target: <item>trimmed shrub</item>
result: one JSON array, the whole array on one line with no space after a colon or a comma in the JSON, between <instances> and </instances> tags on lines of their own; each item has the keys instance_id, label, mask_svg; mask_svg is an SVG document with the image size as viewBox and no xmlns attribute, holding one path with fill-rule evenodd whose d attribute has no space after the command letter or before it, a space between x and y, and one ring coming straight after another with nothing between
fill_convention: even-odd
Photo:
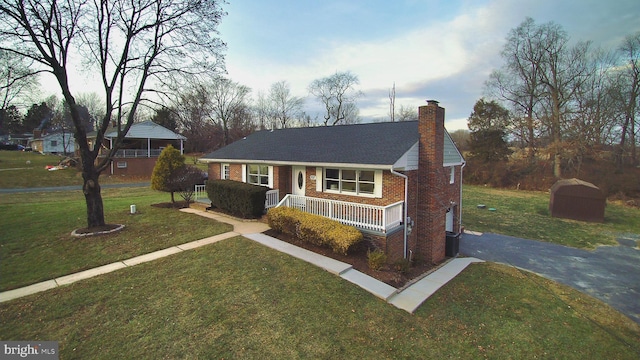
<instances>
[{"instance_id":1,"label":"trimmed shrub","mask_svg":"<svg viewBox=\"0 0 640 360\"><path fill-rule=\"evenodd\" d=\"M265 206L266 194L269 189L263 186L250 184L229 180L210 180L206 182L206 189L208 196L212 203L212 206L226 211L237 216L245 218L256 218L260 217L264 214Z\"/></svg>"},{"instance_id":2,"label":"trimmed shrub","mask_svg":"<svg viewBox=\"0 0 640 360\"><path fill-rule=\"evenodd\" d=\"M375 249L377 250L367 252L367 260L369 268L373 270L379 270L386 264L387 258L386 254L382 251L379 249Z\"/></svg>"},{"instance_id":3,"label":"trimmed shrub","mask_svg":"<svg viewBox=\"0 0 640 360\"><path fill-rule=\"evenodd\" d=\"M362 233L355 228L321 216L307 213L293 208L281 207L269 209L267 216L269 226L274 230L289 235L294 236L300 240L317 245L328 246L336 253L346 254L349 248L363 239Z\"/></svg>"}]
</instances>

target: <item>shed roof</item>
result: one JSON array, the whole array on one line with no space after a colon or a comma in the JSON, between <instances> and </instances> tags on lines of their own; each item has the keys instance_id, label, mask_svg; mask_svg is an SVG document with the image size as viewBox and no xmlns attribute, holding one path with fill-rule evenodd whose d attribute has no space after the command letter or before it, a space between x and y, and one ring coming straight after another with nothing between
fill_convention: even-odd
<instances>
[{"instance_id":1,"label":"shed roof","mask_svg":"<svg viewBox=\"0 0 640 360\"><path fill-rule=\"evenodd\" d=\"M207 161L250 161L317 164L345 164L365 166L392 166L419 141L418 121L399 122L372 123L324 127L294 128L258 131L227 146L206 155L200 159ZM445 163L462 163L462 157L455 147L449 136L445 136Z\"/></svg>"},{"instance_id":2,"label":"shed roof","mask_svg":"<svg viewBox=\"0 0 640 360\"><path fill-rule=\"evenodd\" d=\"M184 136L176 133L162 126L151 121L145 121L138 123L134 123L130 128L125 138L144 139L180 140L187 140ZM117 130L113 130L105 134L105 138L113 138L117 137Z\"/></svg>"},{"instance_id":3,"label":"shed roof","mask_svg":"<svg viewBox=\"0 0 640 360\"><path fill-rule=\"evenodd\" d=\"M575 196L584 197L599 198L604 199L604 195L601 190L597 186L593 184L576 178L566 179L559 180L551 187L550 192L556 195Z\"/></svg>"}]
</instances>

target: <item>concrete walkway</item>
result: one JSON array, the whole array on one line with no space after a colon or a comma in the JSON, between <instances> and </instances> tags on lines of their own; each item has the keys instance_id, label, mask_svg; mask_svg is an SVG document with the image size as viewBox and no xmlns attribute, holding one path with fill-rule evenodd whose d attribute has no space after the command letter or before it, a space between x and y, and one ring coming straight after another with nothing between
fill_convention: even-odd
<instances>
[{"instance_id":1,"label":"concrete walkway","mask_svg":"<svg viewBox=\"0 0 640 360\"><path fill-rule=\"evenodd\" d=\"M400 291L389 285L352 268L350 264L344 263L307 250L261 233L269 228L266 224L255 221L243 221L217 213L208 212L190 208L180 210L195 214L233 225L234 231L191 242L88 270L42 282L25 287L0 293L0 302L8 301L118 270L217 242L222 240L241 235L270 248L287 254L310 263L338 276L358 286L389 303L407 312L412 313L428 298L472 263L484 261L474 258L453 258L440 267Z\"/></svg>"}]
</instances>

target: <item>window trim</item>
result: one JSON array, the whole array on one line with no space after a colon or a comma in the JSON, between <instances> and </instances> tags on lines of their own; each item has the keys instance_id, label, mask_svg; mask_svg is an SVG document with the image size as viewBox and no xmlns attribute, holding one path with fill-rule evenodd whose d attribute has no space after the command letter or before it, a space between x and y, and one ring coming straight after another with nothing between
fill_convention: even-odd
<instances>
[{"instance_id":1,"label":"window trim","mask_svg":"<svg viewBox=\"0 0 640 360\"><path fill-rule=\"evenodd\" d=\"M273 166L263 164L247 163L243 168L243 181L250 184L268 187L271 188L273 187ZM258 174L251 174L250 172L252 166L258 166ZM254 183L250 181L251 176L258 176L258 183ZM266 167L268 173L262 174L260 170L264 167ZM262 178L267 178L267 183L263 184L260 180Z\"/></svg>"},{"instance_id":2,"label":"window trim","mask_svg":"<svg viewBox=\"0 0 640 360\"><path fill-rule=\"evenodd\" d=\"M221 169L220 178L224 180L229 180L230 178L230 164L228 163L222 163L221 165Z\"/></svg>"},{"instance_id":3,"label":"window trim","mask_svg":"<svg viewBox=\"0 0 640 360\"><path fill-rule=\"evenodd\" d=\"M326 193L348 195L353 196L373 198L382 198L382 171L380 170L367 169L345 168L329 167L322 170L322 183L321 190ZM361 172L371 172L373 176L373 181L361 180ZM355 171L355 179L344 179L343 175L343 171ZM373 185L373 192L366 192L361 190L361 184ZM342 185L346 183L351 184L355 184L355 191L344 190ZM338 178L327 176L327 170L338 170ZM331 185L337 181L337 189L332 189Z\"/></svg>"}]
</instances>

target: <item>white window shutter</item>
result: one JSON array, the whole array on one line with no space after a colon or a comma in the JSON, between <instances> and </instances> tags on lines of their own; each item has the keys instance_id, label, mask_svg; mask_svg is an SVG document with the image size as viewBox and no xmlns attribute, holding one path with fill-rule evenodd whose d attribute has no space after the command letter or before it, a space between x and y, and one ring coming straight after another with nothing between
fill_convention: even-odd
<instances>
[{"instance_id":1,"label":"white window shutter","mask_svg":"<svg viewBox=\"0 0 640 360\"><path fill-rule=\"evenodd\" d=\"M242 182L246 183L247 181L247 166L246 164L242 164Z\"/></svg>"},{"instance_id":2,"label":"white window shutter","mask_svg":"<svg viewBox=\"0 0 640 360\"><path fill-rule=\"evenodd\" d=\"M273 166L268 166L268 187L272 189L274 188L273 185L274 185L273 180L274 180L273 177L274 171Z\"/></svg>"},{"instance_id":3,"label":"white window shutter","mask_svg":"<svg viewBox=\"0 0 640 360\"><path fill-rule=\"evenodd\" d=\"M318 192L322 192L323 190L323 168L319 167L317 167L316 170L316 191Z\"/></svg>"},{"instance_id":4,"label":"white window shutter","mask_svg":"<svg viewBox=\"0 0 640 360\"><path fill-rule=\"evenodd\" d=\"M377 198L382 198L382 194L383 176L382 170L376 170L374 174L374 179L375 183L374 188L374 196Z\"/></svg>"}]
</instances>

